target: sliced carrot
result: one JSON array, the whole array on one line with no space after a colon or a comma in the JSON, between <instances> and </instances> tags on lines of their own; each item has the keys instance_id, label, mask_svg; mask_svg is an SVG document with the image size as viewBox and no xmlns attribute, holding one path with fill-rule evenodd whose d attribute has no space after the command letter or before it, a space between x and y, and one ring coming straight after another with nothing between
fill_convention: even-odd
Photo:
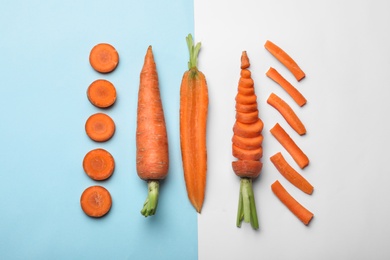
<instances>
[{"instance_id":1,"label":"sliced carrot","mask_svg":"<svg viewBox=\"0 0 390 260\"><path fill-rule=\"evenodd\" d=\"M298 81L302 80L305 76L305 74L295 61L283 50L272 42L268 40L264 45L267 50L277 59L292 73L297 80Z\"/></svg>"},{"instance_id":2,"label":"sliced carrot","mask_svg":"<svg viewBox=\"0 0 390 260\"><path fill-rule=\"evenodd\" d=\"M252 150L260 148L262 146L263 136L261 135L255 137L249 138L245 137L241 137L237 135L233 135L232 140L233 144L240 148L248 150Z\"/></svg>"},{"instance_id":3,"label":"sliced carrot","mask_svg":"<svg viewBox=\"0 0 390 260\"><path fill-rule=\"evenodd\" d=\"M279 152L270 157L271 161L280 173L283 176L290 182L295 186L304 192L308 194L312 194L314 188L313 187L309 182L292 167L290 165L285 159L282 154Z\"/></svg>"},{"instance_id":4,"label":"sliced carrot","mask_svg":"<svg viewBox=\"0 0 390 260\"><path fill-rule=\"evenodd\" d=\"M237 160L239 161L234 161L232 162L232 166L233 170L238 177L245 178L249 178L253 179L258 177L261 171L263 163L259 161L249 160Z\"/></svg>"},{"instance_id":5,"label":"sliced carrot","mask_svg":"<svg viewBox=\"0 0 390 260\"><path fill-rule=\"evenodd\" d=\"M88 136L93 140L99 142L104 142L110 139L113 135L115 131L115 124L111 117L106 114L102 113L98 113L91 115L87 120L85 125L85 129Z\"/></svg>"},{"instance_id":6,"label":"sliced carrot","mask_svg":"<svg viewBox=\"0 0 390 260\"><path fill-rule=\"evenodd\" d=\"M245 88L249 88L253 87L254 83L253 79L252 78L240 77L239 83L238 86L241 87ZM246 72L244 72L244 75L249 74Z\"/></svg>"},{"instance_id":7,"label":"sliced carrot","mask_svg":"<svg viewBox=\"0 0 390 260\"><path fill-rule=\"evenodd\" d=\"M84 190L81 196L80 200L81 208L88 216L98 218L103 216L107 214L111 208L112 204L112 199L110 194L108 190L101 186L91 186Z\"/></svg>"},{"instance_id":8,"label":"sliced carrot","mask_svg":"<svg viewBox=\"0 0 390 260\"><path fill-rule=\"evenodd\" d=\"M301 169L305 167L309 164L309 160L307 156L294 141L282 127L277 123L270 130L271 133L288 152Z\"/></svg>"},{"instance_id":9,"label":"sliced carrot","mask_svg":"<svg viewBox=\"0 0 390 260\"><path fill-rule=\"evenodd\" d=\"M112 106L116 100L116 91L115 87L110 81L103 79L98 79L91 83L87 91L87 96L90 102L97 107L102 108L106 108Z\"/></svg>"},{"instance_id":10,"label":"sliced carrot","mask_svg":"<svg viewBox=\"0 0 390 260\"><path fill-rule=\"evenodd\" d=\"M236 118L238 122L239 121L243 123L247 124L256 123L254 122L258 121L259 115L258 111L248 112L249 113L239 112L237 110L236 114Z\"/></svg>"},{"instance_id":11,"label":"sliced carrot","mask_svg":"<svg viewBox=\"0 0 390 260\"><path fill-rule=\"evenodd\" d=\"M258 119L255 123L247 124L246 124L236 121L233 127L233 130L234 134L244 137L249 137L247 138L255 137L260 135L264 125L262 121L263 120Z\"/></svg>"},{"instance_id":12,"label":"sliced carrot","mask_svg":"<svg viewBox=\"0 0 390 260\"><path fill-rule=\"evenodd\" d=\"M285 188L281 185L279 181L275 181L271 186L271 188L274 193L285 206L300 220L307 226L314 216L315 215L303 206L289 194Z\"/></svg>"},{"instance_id":13,"label":"sliced carrot","mask_svg":"<svg viewBox=\"0 0 390 260\"><path fill-rule=\"evenodd\" d=\"M304 135L306 133L306 129L304 125L301 121L300 119L290 106L281 98L272 92L267 100L267 103L274 107L275 109L279 111L281 115L285 118L286 122L300 135Z\"/></svg>"},{"instance_id":14,"label":"sliced carrot","mask_svg":"<svg viewBox=\"0 0 390 260\"><path fill-rule=\"evenodd\" d=\"M235 107L237 112L239 112L248 113L257 111L258 104L256 103L258 102L250 104L245 105L245 104L236 103Z\"/></svg>"},{"instance_id":15,"label":"sliced carrot","mask_svg":"<svg viewBox=\"0 0 390 260\"><path fill-rule=\"evenodd\" d=\"M241 57L241 69L246 69L250 66L250 62L246 51L243 51Z\"/></svg>"},{"instance_id":16,"label":"sliced carrot","mask_svg":"<svg viewBox=\"0 0 390 260\"><path fill-rule=\"evenodd\" d=\"M280 85L294 100L301 107L306 104L307 101L305 97L289 82L275 69L271 67L270 67L266 74L268 77Z\"/></svg>"},{"instance_id":17,"label":"sliced carrot","mask_svg":"<svg viewBox=\"0 0 390 260\"><path fill-rule=\"evenodd\" d=\"M118 53L115 48L111 45L106 43L101 43L96 45L95 45L92 49L90 53L89 60L92 67L97 71L101 73L108 73L113 71L117 66L119 62L119 57Z\"/></svg>"},{"instance_id":18,"label":"sliced carrot","mask_svg":"<svg viewBox=\"0 0 390 260\"><path fill-rule=\"evenodd\" d=\"M236 102L238 102L238 103L246 105L255 103L257 102L257 98L256 95L246 95L239 93L236 96Z\"/></svg>"},{"instance_id":19,"label":"sliced carrot","mask_svg":"<svg viewBox=\"0 0 390 260\"><path fill-rule=\"evenodd\" d=\"M98 148L90 151L85 155L83 162L83 168L86 174L91 178L98 181L107 179L113 174L115 166L115 162L113 156L109 152L102 148Z\"/></svg>"}]
</instances>

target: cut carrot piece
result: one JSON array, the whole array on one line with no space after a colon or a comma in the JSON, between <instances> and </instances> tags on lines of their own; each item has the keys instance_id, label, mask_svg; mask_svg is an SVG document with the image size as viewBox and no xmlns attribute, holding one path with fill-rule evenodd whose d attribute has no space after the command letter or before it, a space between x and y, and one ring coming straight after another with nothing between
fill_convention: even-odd
<instances>
[{"instance_id":1,"label":"cut carrot piece","mask_svg":"<svg viewBox=\"0 0 390 260\"><path fill-rule=\"evenodd\" d=\"M298 146L294 141L282 127L277 123L270 130L271 133L279 142L289 153L297 164L302 169L308 165L309 164L309 160L307 156Z\"/></svg>"},{"instance_id":2,"label":"cut carrot piece","mask_svg":"<svg viewBox=\"0 0 390 260\"><path fill-rule=\"evenodd\" d=\"M81 208L88 216L98 218L103 216L107 214L111 208L112 203L112 199L110 194L108 190L101 186L91 186L84 190L81 196L80 200Z\"/></svg>"},{"instance_id":3,"label":"cut carrot piece","mask_svg":"<svg viewBox=\"0 0 390 260\"><path fill-rule=\"evenodd\" d=\"M241 69L243 69L243 70L248 68L250 66L250 62L246 51L243 51L241 57Z\"/></svg>"},{"instance_id":4,"label":"cut carrot piece","mask_svg":"<svg viewBox=\"0 0 390 260\"><path fill-rule=\"evenodd\" d=\"M291 167L280 152L279 152L269 158L271 161L280 173L283 176L291 183L298 188L304 192L310 195L313 191L313 186L301 175Z\"/></svg>"},{"instance_id":5,"label":"cut carrot piece","mask_svg":"<svg viewBox=\"0 0 390 260\"><path fill-rule=\"evenodd\" d=\"M254 112L258 110L257 108L258 106L257 101L256 103L248 104L247 105L236 103L235 108L236 108L236 112L240 112L247 113Z\"/></svg>"},{"instance_id":6,"label":"cut carrot piece","mask_svg":"<svg viewBox=\"0 0 390 260\"><path fill-rule=\"evenodd\" d=\"M263 120L258 119L255 123L247 124L246 124L236 121L233 127L233 130L234 134L244 137L249 137L247 138L255 137L260 135L264 125L262 121Z\"/></svg>"},{"instance_id":7,"label":"cut carrot piece","mask_svg":"<svg viewBox=\"0 0 390 260\"><path fill-rule=\"evenodd\" d=\"M108 73L113 71L117 66L119 62L119 57L118 53L115 48L111 45L106 43L101 43L96 45L95 45L92 49L90 53L89 60L92 67L97 71L101 73Z\"/></svg>"},{"instance_id":8,"label":"cut carrot piece","mask_svg":"<svg viewBox=\"0 0 390 260\"><path fill-rule=\"evenodd\" d=\"M107 114L101 113L97 113L92 115L87 119L85 126L85 129L88 136L93 140L99 142L104 142L110 139L113 135L115 131L115 124L113 120Z\"/></svg>"},{"instance_id":9,"label":"cut carrot piece","mask_svg":"<svg viewBox=\"0 0 390 260\"><path fill-rule=\"evenodd\" d=\"M268 40L264 45L267 50L277 59L292 73L297 80L298 81L302 80L305 76L305 74L302 70L292 58L283 50L278 46Z\"/></svg>"},{"instance_id":10,"label":"cut carrot piece","mask_svg":"<svg viewBox=\"0 0 390 260\"><path fill-rule=\"evenodd\" d=\"M91 83L87 91L87 96L90 102L97 107L101 108L105 108L109 107L115 103L116 99L116 90L114 86L110 81L102 79L98 79Z\"/></svg>"},{"instance_id":11,"label":"cut carrot piece","mask_svg":"<svg viewBox=\"0 0 390 260\"><path fill-rule=\"evenodd\" d=\"M271 67L270 67L266 74L268 77L280 85L294 100L301 107L306 104L307 101L305 97L289 82L275 69Z\"/></svg>"},{"instance_id":12,"label":"cut carrot piece","mask_svg":"<svg viewBox=\"0 0 390 260\"><path fill-rule=\"evenodd\" d=\"M236 112L236 120L242 123L249 124L257 122L259 117L258 111L251 112L245 113L237 111Z\"/></svg>"},{"instance_id":13,"label":"cut carrot piece","mask_svg":"<svg viewBox=\"0 0 390 260\"><path fill-rule=\"evenodd\" d=\"M271 186L271 188L274 193L285 206L300 220L307 226L314 216L315 215L303 206L288 193L285 188L281 185L279 181L275 181Z\"/></svg>"},{"instance_id":14,"label":"cut carrot piece","mask_svg":"<svg viewBox=\"0 0 390 260\"><path fill-rule=\"evenodd\" d=\"M260 133L260 135L255 137L249 138L245 137L241 137L237 135L233 135L232 140L233 144L240 148L244 149L249 150L257 149L261 147L263 139L263 137Z\"/></svg>"},{"instance_id":15,"label":"cut carrot piece","mask_svg":"<svg viewBox=\"0 0 390 260\"><path fill-rule=\"evenodd\" d=\"M103 149L100 148L89 151L85 156L83 162L83 168L86 174L91 178L98 181L107 179L113 174L115 166L115 162L113 156L107 151Z\"/></svg>"},{"instance_id":16,"label":"cut carrot piece","mask_svg":"<svg viewBox=\"0 0 390 260\"><path fill-rule=\"evenodd\" d=\"M285 119L288 124L300 135L304 135L306 132L306 128L297 115L293 110L285 101L275 94L273 93L272 92L267 100L267 103L274 107Z\"/></svg>"},{"instance_id":17,"label":"cut carrot piece","mask_svg":"<svg viewBox=\"0 0 390 260\"><path fill-rule=\"evenodd\" d=\"M253 179L258 177L260 174L262 167L263 163L259 161L249 160L237 160L239 161L234 161L232 162L232 166L233 170L238 177L245 178L249 178Z\"/></svg>"}]
</instances>

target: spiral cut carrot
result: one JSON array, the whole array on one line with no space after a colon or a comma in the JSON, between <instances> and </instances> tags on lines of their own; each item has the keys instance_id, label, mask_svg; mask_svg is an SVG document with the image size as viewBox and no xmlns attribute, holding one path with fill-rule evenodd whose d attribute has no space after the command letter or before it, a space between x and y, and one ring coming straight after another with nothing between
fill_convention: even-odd
<instances>
[{"instance_id":1,"label":"spiral cut carrot","mask_svg":"<svg viewBox=\"0 0 390 260\"><path fill-rule=\"evenodd\" d=\"M243 50L241 60L241 75L238 86L238 92L236 96L236 121L233 128L232 147L232 153L238 160L232 162L233 170L237 176L241 178L240 187L239 202L236 227L240 227L243 220L248 223L250 222L254 229L258 229L259 227L255 202L252 184L252 180L259 176L262 166L260 160L262 156L262 145L263 137L261 133L263 128L263 124L258 114L257 99L254 88L254 83L251 77L251 73L248 69L250 64L246 51Z\"/></svg>"}]
</instances>

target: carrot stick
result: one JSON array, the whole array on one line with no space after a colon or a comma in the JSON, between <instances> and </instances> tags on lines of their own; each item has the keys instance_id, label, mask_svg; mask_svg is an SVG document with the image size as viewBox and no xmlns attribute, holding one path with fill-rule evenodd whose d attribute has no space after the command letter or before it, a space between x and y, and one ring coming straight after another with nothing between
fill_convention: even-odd
<instances>
[{"instance_id":1,"label":"carrot stick","mask_svg":"<svg viewBox=\"0 0 390 260\"><path fill-rule=\"evenodd\" d=\"M91 186L84 190L81 196L80 201L81 207L85 214L91 217L98 218L103 216L107 214L111 208L112 203L112 199L110 194L108 190L101 186Z\"/></svg>"},{"instance_id":2,"label":"carrot stick","mask_svg":"<svg viewBox=\"0 0 390 260\"><path fill-rule=\"evenodd\" d=\"M103 149L99 148L90 151L86 154L83 160L83 168L85 172L88 176L94 180L104 180L108 178L112 175L114 171L115 163L113 156L107 151Z\"/></svg>"},{"instance_id":3,"label":"carrot stick","mask_svg":"<svg viewBox=\"0 0 390 260\"><path fill-rule=\"evenodd\" d=\"M119 57L118 53L115 48L111 45L106 43L101 43L96 45L92 48L92 49L90 53L89 60L92 67L97 71L101 73L108 73L113 71L117 66L119 62Z\"/></svg>"},{"instance_id":4,"label":"carrot stick","mask_svg":"<svg viewBox=\"0 0 390 260\"><path fill-rule=\"evenodd\" d=\"M280 183L279 181L275 181L271 186L271 188L274 193L285 206L300 220L306 225L308 225L312 218L313 218L314 214L308 210L292 197Z\"/></svg>"},{"instance_id":5,"label":"carrot stick","mask_svg":"<svg viewBox=\"0 0 390 260\"><path fill-rule=\"evenodd\" d=\"M270 157L271 161L277 169L281 174L283 176L291 183L298 188L304 192L310 195L313 191L313 186L301 175L291 167L280 152L279 152Z\"/></svg>"},{"instance_id":6,"label":"carrot stick","mask_svg":"<svg viewBox=\"0 0 390 260\"><path fill-rule=\"evenodd\" d=\"M109 107L115 103L116 99L116 91L115 87L110 81L103 79L98 79L91 83L87 91L87 96L90 102L97 107L101 108L105 108Z\"/></svg>"},{"instance_id":7,"label":"carrot stick","mask_svg":"<svg viewBox=\"0 0 390 260\"><path fill-rule=\"evenodd\" d=\"M309 160L307 156L298 146L294 141L282 127L277 123L270 130L271 133L288 152L301 169L305 167L309 164Z\"/></svg>"},{"instance_id":8,"label":"carrot stick","mask_svg":"<svg viewBox=\"0 0 390 260\"><path fill-rule=\"evenodd\" d=\"M267 103L274 107L274 108L280 112L280 113L285 119L290 126L300 135L304 135L306 132L306 128L297 115L293 110L285 101L275 94L273 93L272 92L267 100Z\"/></svg>"},{"instance_id":9,"label":"carrot stick","mask_svg":"<svg viewBox=\"0 0 390 260\"><path fill-rule=\"evenodd\" d=\"M294 76L297 80L298 81L302 80L305 76L305 74L295 61L283 50L278 46L271 42L271 41L267 40L264 46L268 51L286 67Z\"/></svg>"},{"instance_id":10,"label":"carrot stick","mask_svg":"<svg viewBox=\"0 0 390 260\"><path fill-rule=\"evenodd\" d=\"M159 86L157 70L151 46L149 46L146 53L143 66L140 75L140 82L138 96L137 118L136 141L136 167L138 176L143 180L148 181L148 196L140 213L147 217L155 214L158 204L159 186L159 181L167 177L169 164L168 151L168 143L166 127Z\"/></svg>"},{"instance_id":11,"label":"carrot stick","mask_svg":"<svg viewBox=\"0 0 390 260\"><path fill-rule=\"evenodd\" d=\"M294 100L301 107L306 104L307 101L305 97L289 82L275 69L271 67L270 67L266 74L268 77L280 85Z\"/></svg>"},{"instance_id":12,"label":"carrot stick","mask_svg":"<svg viewBox=\"0 0 390 260\"><path fill-rule=\"evenodd\" d=\"M190 59L188 63L188 70L184 73L181 84L180 93L180 138L183 167L185 181L188 197L197 212L201 212L205 196L207 165L206 132L206 128L208 109L208 89L205 76L197 67L198 57L201 45L201 43L194 44L191 33L186 38L188 49L189 49Z\"/></svg>"},{"instance_id":13,"label":"carrot stick","mask_svg":"<svg viewBox=\"0 0 390 260\"><path fill-rule=\"evenodd\" d=\"M259 226L255 202L252 185L252 180L258 177L262 168L262 164L260 160L262 156L262 145L263 137L261 133L263 127L263 123L259 117L256 93L255 95L254 83L251 77L251 72L248 70L250 63L247 53L243 51L241 57L241 69L236 98L236 121L233 127L232 148L232 154L239 160L231 162L234 173L240 178L240 185L239 202L236 225L240 227L243 220L248 223L250 222L253 228L257 230Z\"/></svg>"},{"instance_id":14,"label":"carrot stick","mask_svg":"<svg viewBox=\"0 0 390 260\"><path fill-rule=\"evenodd\" d=\"M87 120L85 125L85 129L88 136L93 140L97 142L103 142L107 141L114 135L115 129L115 124L111 117L106 114L102 113L98 113L91 115Z\"/></svg>"}]
</instances>

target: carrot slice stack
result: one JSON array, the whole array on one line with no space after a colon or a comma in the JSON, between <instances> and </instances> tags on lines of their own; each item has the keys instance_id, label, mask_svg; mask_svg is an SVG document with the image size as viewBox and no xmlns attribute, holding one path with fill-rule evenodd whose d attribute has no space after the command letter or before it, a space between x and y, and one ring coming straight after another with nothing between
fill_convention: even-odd
<instances>
[{"instance_id":1,"label":"carrot slice stack","mask_svg":"<svg viewBox=\"0 0 390 260\"><path fill-rule=\"evenodd\" d=\"M282 49L278 46L272 42L268 40L264 45L267 50L277 59L292 73L297 80L298 81L302 80L305 76L305 74L303 71L293 59Z\"/></svg>"}]
</instances>

